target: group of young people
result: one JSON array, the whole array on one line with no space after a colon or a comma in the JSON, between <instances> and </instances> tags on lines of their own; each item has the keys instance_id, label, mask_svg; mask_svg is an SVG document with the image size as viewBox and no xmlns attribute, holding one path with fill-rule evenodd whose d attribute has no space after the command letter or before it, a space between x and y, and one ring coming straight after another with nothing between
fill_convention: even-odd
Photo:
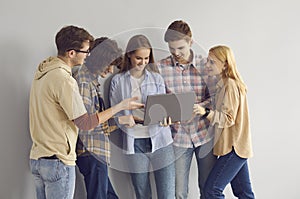
<instances>
[{"instance_id":1,"label":"group of young people","mask_svg":"<svg viewBox=\"0 0 300 199\"><path fill-rule=\"evenodd\" d=\"M37 198L73 198L75 186L75 165L77 165L84 178L88 199L118 199L118 195L114 189L108 175L108 167L111 153L109 137L111 132L117 129L123 137L123 149L127 162L130 175L137 199L151 199L152 194L149 174L153 171L158 199L187 198L190 168L193 155L196 157L198 173L198 185L202 199L224 198L223 190L230 183L235 196L239 198L254 198L250 180L247 159L252 156L252 149L246 91L246 86L238 72L232 50L228 46L220 45L210 48L207 57L196 54L192 49L192 33L188 24L180 19L169 24L163 39L168 45L171 56L155 62L153 47L146 35L136 35L130 38L123 54L116 41L106 37L94 39L85 29L74 26L63 27L56 35L57 57L49 57L39 65L33 80L30 96L30 131L33 143L30 155L30 167L35 180ZM192 118L187 121L164 122L147 126L142 125L144 106L148 95L171 93L181 93L194 91L196 96ZM109 86L103 87L102 79L111 73L115 73L109 80Z\"/></svg>"}]
</instances>

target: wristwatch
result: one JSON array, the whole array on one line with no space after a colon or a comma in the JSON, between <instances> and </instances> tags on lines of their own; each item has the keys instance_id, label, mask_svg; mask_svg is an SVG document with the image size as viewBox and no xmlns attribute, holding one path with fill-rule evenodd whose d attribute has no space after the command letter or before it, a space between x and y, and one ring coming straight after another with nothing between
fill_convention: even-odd
<instances>
[{"instance_id":1,"label":"wristwatch","mask_svg":"<svg viewBox=\"0 0 300 199\"><path fill-rule=\"evenodd\" d=\"M201 116L202 119L206 118L209 114L210 113L210 109L209 108L205 108L205 114Z\"/></svg>"}]
</instances>

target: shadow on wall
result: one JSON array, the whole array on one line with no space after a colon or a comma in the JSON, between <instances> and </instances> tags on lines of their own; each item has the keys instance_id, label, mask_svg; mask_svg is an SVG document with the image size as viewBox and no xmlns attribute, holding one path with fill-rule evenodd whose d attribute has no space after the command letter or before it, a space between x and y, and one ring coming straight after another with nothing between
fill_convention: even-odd
<instances>
[{"instance_id":1,"label":"shadow on wall","mask_svg":"<svg viewBox=\"0 0 300 199\"><path fill-rule=\"evenodd\" d=\"M29 169L29 153L31 145L31 141L29 133L28 116L28 107L30 83L26 78L26 73L28 73L30 61L30 56L25 49L21 49L24 45L23 42L18 43L15 39L6 38L0 44L1 48L0 58L1 62L0 84L1 96L0 111L1 115L0 124L1 128L0 151L1 162L0 167L0 198L12 198L16 199L20 198L34 198L34 185L27 182L33 181Z\"/></svg>"}]
</instances>

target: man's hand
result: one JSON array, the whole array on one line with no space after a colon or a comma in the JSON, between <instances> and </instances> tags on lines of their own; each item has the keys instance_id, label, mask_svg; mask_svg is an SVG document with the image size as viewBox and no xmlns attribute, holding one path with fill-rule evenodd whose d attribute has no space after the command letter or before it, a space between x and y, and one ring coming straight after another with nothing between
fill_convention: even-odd
<instances>
[{"instance_id":1,"label":"man's hand","mask_svg":"<svg viewBox=\"0 0 300 199\"><path fill-rule=\"evenodd\" d=\"M144 104L136 102L137 99L138 101L138 97L134 97L125 99L121 102L120 103L120 104L123 110L130 110L142 108L144 107Z\"/></svg>"}]
</instances>

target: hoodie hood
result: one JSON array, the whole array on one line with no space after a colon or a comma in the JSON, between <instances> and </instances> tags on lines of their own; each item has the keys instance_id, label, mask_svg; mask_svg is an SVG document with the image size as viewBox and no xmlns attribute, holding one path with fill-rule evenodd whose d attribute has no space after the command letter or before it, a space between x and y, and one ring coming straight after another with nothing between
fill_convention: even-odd
<instances>
[{"instance_id":1,"label":"hoodie hood","mask_svg":"<svg viewBox=\"0 0 300 199\"><path fill-rule=\"evenodd\" d=\"M56 57L50 57L40 63L35 73L34 79L36 80L40 79L46 74L50 71L55 70L53 69L61 68L66 70L71 76L71 67L70 67L62 60Z\"/></svg>"}]
</instances>

